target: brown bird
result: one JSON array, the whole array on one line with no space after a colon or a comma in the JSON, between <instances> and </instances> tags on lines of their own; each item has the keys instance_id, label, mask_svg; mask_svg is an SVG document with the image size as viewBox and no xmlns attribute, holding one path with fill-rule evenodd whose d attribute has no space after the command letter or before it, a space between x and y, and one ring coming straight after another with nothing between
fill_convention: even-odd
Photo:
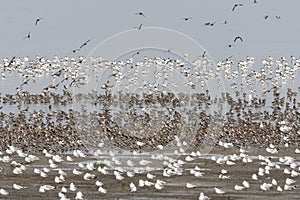
<instances>
[{"instance_id":1,"label":"brown bird","mask_svg":"<svg viewBox=\"0 0 300 200\"><path fill-rule=\"evenodd\" d=\"M243 4L235 4L232 9L233 12L237 6L243 6Z\"/></svg>"}]
</instances>

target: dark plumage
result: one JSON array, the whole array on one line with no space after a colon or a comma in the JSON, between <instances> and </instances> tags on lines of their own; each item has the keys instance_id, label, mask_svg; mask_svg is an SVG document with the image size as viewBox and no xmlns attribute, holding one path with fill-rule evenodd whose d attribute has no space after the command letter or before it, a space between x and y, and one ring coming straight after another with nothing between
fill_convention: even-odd
<instances>
[{"instance_id":1,"label":"dark plumage","mask_svg":"<svg viewBox=\"0 0 300 200\"><path fill-rule=\"evenodd\" d=\"M89 40L88 40L81 45L80 48L80 49L87 45L91 40L90 38Z\"/></svg>"},{"instance_id":2,"label":"dark plumage","mask_svg":"<svg viewBox=\"0 0 300 200\"><path fill-rule=\"evenodd\" d=\"M135 13L135 15L139 15L145 17L144 13L142 12L137 12L139 13Z\"/></svg>"},{"instance_id":3,"label":"dark plumage","mask_svg":"<svg viewBox=\"0 0 300 200\"><path fill-rule=\"evenodd\" d=\"M243 4L235 4L232 9L233 12L237 6L243 6Z\"/></svg>"},{"instance_id":4,"label":"dark plumage","mask_svg":"<svg viewBox=\"0 0 300 200\"><path fill-rule=\"evenodd\" d=\"M38 23L38 22L42 20L44 18L38 18L37 20L36 18L35 25L36 27Z\"/></svg>"},{"instance_id":5,"label":"dark plumage","mask_svg":"<svg viewBox=\"0 0 300 200\"><path fill-rule=\"evenodd\" d=\"M243 41L242 37L238 36L236 38L235 36L234 42L237 42L235 41L240 40L242 43Z\"/></svg>"}]
</instances>

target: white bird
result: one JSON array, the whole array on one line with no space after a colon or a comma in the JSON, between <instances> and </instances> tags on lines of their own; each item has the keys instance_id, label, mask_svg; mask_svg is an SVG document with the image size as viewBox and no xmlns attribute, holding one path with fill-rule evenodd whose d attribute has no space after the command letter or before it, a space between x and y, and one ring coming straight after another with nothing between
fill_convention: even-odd
<instances>
[{"instance_id":1,"label":"white bird","mask_svg":"<svg viewBox=\"0 0 300 200\"><path fill-rule=\"evenodd\" d=\"M98 191L103 194L107 193L107 190L102 187L100 187L99 186Z\"/></svg>"},{"instance_id":2,"label":"white bird","mask_svg":"<svg viewBox=\"0 0 300 200\"><path fill-rule=\"evenodd\" d=\"M93 174L87 172L84 176L83 179L86 180L90 180L95 178L97 176Z\"/></svg>"},{"instance_id":3,"label":"white bird","mask_svg":"<svg viewBox=\"0 0 300 200\"><path fill-rule=\"evenodd\" d=\"M222 174L227 174L229 172L227 170L223 169L221 171Z\"/></svg>"},{"instance_id":4,"label":"white bird","mask_svg":"<svg viewBox=\"0 0 300 200\"><path fill-rule=\"evenodd\" d=\"M244 189L244 187L239 185L235 185L234 188L235 190L240 191Z\"/></svg>"},{"instance_id":5,"label":"white bird","mask_svg":"<svg viewBox=\"0 0 300 200\"><path fill-rule=\"evenodd\" d=\"M295 183L296 181L292 179L288 178L286 178L286 181L285 181L287 185L290 185Z\"/></svg>"},{"instance_id":6,"label":"white bird","mask_svg":"<svg viewBox=\"0 0 300 200\"><path fill-rule=\"evenodd\" d=\"M277 183L276 179L272 179L272 183L275 187L277 184Z\"/></svg>"},{"instance_id":7,"label":"white bird","mask_svg":"<svg viewBox=\"0 0 300 200\"><path fill-rule=\"evenodd\" d=\"M84 199L83 194L81 191L78 191L76 194L76 195L75 199L78 200L83 200Z\"/></svg>"},{"instance_id":8,"label":"white bird","mask_svg":"<svg viewBox=\"0 0 300 200\"><path fill-rule=\"evenodd\" d=\"M248 183L245 179L242 183L242 184L245 188L249 188L250 186L249 181Z\"/></svg>"},{"instance_id":9,"label":"white bird","mask_svg":"<svg viewBox=\"0 0 300 200\"><path fill-rule=\"evenodd\" d=\"M297 148L296 150L295 148L295 153L298 154L300 154L300 150Z\"/></svg>"},{"instance_id":10,"label":"white bird","mask_svg":"<svg viewBox=\"0 0 300 200\"><path fill-rule=\"evenodd\" d=\"M208 200L211 199L207 196L205 196L203 192L201 192L199 198L197 199L202 200Z\"/></svg>"},{"instance_id":11,"label":"white bird","mask_svg":"<svg viewBox=\"0 0 300 200\"><path fill-rule=\"evenodd\" d=\"M148 165L153 162L146 160L143 159L139 161L139 165L146 166L144 165Z\"/></svg>"},{"instance_id":12,"label":"white bird","mask_svg":"<svg viewBox=\"0 0 300 200\"><path fill-rule=\"evenodd\" d=\"M146 173L148 174L146 175L148 179L152 179L156 176L150 173Z\"/></svg>"},{"instance_id":13,"label":"white bird","mask_svg":"<svg viewBox=\"0 0 300 200\"><path fill-rule=\"evenodd\" d=\"M139 181L139 187L144 187L145 185L145 181L141 179Z\"/></svg>"},{"instance_id":14,"label":"white bird","mask_svg":"<svg viewBox=\"0 0 300 200\"><path fill-rule=\"evenodd\" d=\"M62 187L61 190L62 191L60 192L67 193L67 188L66 187Z\"/></svg>"},{"instance_id":15,"label":"white bird","mask_svg":"<svg viewBox=\"0 0 300 200\"><path fill-rule=\"evenodd\" d=\"M102 182L98 180L97 180L95 184L96 186L100 187L104 185L103 182Z\"/></svg>"},{"instance_id":16,"label":"white bird","mask_svg":"<svg viewBox=\"0 0 300 200\"><path fill-rule=\"evenodd\" d=\"M218 194L225 194L226 192L216 187L214 187L215 192Z\"/></svg>"},{"instance_id":17,"label":"white bird","mask_svg":"<svg viewBox=\"0 0 300 200\"><path fill-rule=\"evenodd\" d=\"M135 173L136 172L128 171L126 173L128 177L134 177Z\"/></svg>"},{"instance_id":18,"label":"white bird","mask_svg":"<svg viewBox=\"0 0 300 200\"><path fill-rule=\"evenodd\" d=\"M186 188L195 188L197 186L195 185L190 183L186 183Z\"/></svg>"},{"instance_id":19,"label":"white bird","mask_svg":"<svg viewBox=\"0 0 300 200\"><path fill-rule=\"evenodd\" d=\"M14 189L18 190L26 188L26 187L19 185L14 183L13 186Z\"/></svg>"},{"instance_id":20,"label":"white bird","mask_svg":"<svg viewBox=\"0 0 300 200\"><path fill-rule=\"evenodd\" d=\"M73 160L71 156L66 156L66 160L69 162L72 162Z\"/></svg>"},{"instance_id":21,"label":"white bird","mask_svg":"<svg viewBox=\"0 0 300 200\"><path fill-rule=\"evenodd\" d=\"M0 190L0 194L5 196L9 195L9 192L2 188Z\"/></svg>"},{"instance_id":22,"label":"white bird","mask_svg":"<svg viewBox=\"0 0 300 200\"><path fill-rule=\"evenodd\" d=\"M279 185L277 188L277 191L282 192L283 190Z\"/></svg>"},{"instance_id":23,"label":"white bird","mask_svg":"<svg viewBox=\"0 0 300 200\"><path fill-rule=\"evenodd\" d=\"M127 160L127 162L126 162L128 166L129 166L133 167L134 165L134 164L131 160Z\"/></svg>"},{"instance_id":24,"label":"white bird","mask_svg":"<svg viewBox=\"0 0 300 200\"><path fill-rule=\"evenodd\" d=\"M134 192L137 191L137 188L134 183L131 182L129 186L129 190L130 192Z\"/></svg>"},{"instance_id":25,"label":"white bird","mask_svg":"<svg viewBox=\"0 0 300 200\"><path fill-rule=\"evenodd\" d=\"M145 144L145 143L138 141L135 143L139 146L144 146Z\"/></svg>"},{"instance_id":26,"label":"white bird","mask_svg":"<svg viewBox=\"0 0 300 200\"><path fill-rule=\"evenodd\" d=\"M69 190L70 188L70 191L74 192L75 190L76 192L77 188L74 183L70 183Z\"/></svg>"}]
</instances>

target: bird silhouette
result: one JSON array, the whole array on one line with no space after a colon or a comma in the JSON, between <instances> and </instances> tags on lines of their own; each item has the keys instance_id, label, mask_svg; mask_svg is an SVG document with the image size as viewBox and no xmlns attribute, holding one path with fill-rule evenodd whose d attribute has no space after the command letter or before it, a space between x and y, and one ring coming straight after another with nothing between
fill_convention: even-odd
<instances>
[{"instance_id":1,"label":"bird silhouette","mask_svg":"<svg viewBox=\"0 0 300 200\"><path fill-rule=\"evenodd\" d=\"M137 30L141 30L142 26L142 24L141 24L137 27L133 27L136 28Z\"/></svg>"},{"instance_id":2,"label":"bird silhouette","mask_svg":"<svg viewBox=\"0 0 300 200\"><path fill-rule=\"evenodd\" d=\"M39 21L40 21L44 18L38 18L37 20L36 18L35 25L36 26L37 26Z\"/></svg>"},{"instance_id":3,"label":"bird silhouette","mask_svg":"<svg viewBox=\"0 0 300 200\"><path fill-rule=\"evenodd\" d=\"M29 31L28 34L22 39L30 39L31 35Z\"/></svg>"},{"instance_id":4,"label":"bird silhouette","mask_svg":"<svg viewBox=\"0 0 300 200\"><path fill-rule=\"evenodd\" d=\"M214 26L216 22L206 22L205 25L208 26Z\"/></svg>"},{"instance_id":5,"label":"bird silhouette","mask_svg":"<svg viewBox=\"0 0 300 200\"><path fill-rule=\"evenodd\" d=\"M87 45L91 40L90 38L89 40L88 40L81 45L80 48L80 49Z\"/></svg>"},{"instance_id":6,"label":"bird silhouette","mask_svg":"<svg viewBox=\"0 0 300 200\"><path fill-rule=\"evenodd\" d=\"M243 41L242 37L238 36L236 38L235 36L234 42L237 42L235 41L240 40L242 43Z\"/></svg>"},{"instance_id":7,"label":"bird silhouette","mask_svg":"<svg viewBox=\"0 0 300 200\"><path fill-rule=\"evenodd\" d=\"M269 16L267 15L265 15L264 17L265 21Z\"/></svg>"},{"instance_id":8,"label":"bird silhouette","mask_svg":"<svg viewBox=\"0 0 300 200\"><path fill-rule=\"evenodd\" d=\"M142 12L138 12L136 13L135 14L135 15L139 15L145 17L144 13Z\"/></svg>"},{"instance_id":9,"label":"bird silhouette","mask_svg":"<svg viewBox=\"0 0 300 200\"><path fill-rule=\"evenodd\" d=\"M183 17L182 19L185 21L191 20L193 18L189 17Z\"/></svg>"},{"instance_id":10,"label":"bird silhouette","mask_svg":"<svg viewBox=\"0 0 300 200\"><path fill-rule=\"evenodd\" d=\"M243 6L243 4L235 4L232 9L233 12L237 6Z\"/></svg>"}]
</instances>

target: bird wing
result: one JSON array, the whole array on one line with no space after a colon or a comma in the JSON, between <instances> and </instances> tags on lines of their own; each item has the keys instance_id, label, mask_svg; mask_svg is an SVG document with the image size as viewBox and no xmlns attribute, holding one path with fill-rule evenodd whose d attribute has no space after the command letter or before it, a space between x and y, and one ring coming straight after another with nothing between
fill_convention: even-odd
<instances>
[{"instance_id":1,"label":"bird wing","mask_svg":"<svg viewBox=\"0 0 300 200\"><path fill-rule=\"evenodd\" d=\"M91 41L91 39L88 40L80 46L80 50L83 46L87 45L87 43Z\"/></svg>"}]
</instances>

